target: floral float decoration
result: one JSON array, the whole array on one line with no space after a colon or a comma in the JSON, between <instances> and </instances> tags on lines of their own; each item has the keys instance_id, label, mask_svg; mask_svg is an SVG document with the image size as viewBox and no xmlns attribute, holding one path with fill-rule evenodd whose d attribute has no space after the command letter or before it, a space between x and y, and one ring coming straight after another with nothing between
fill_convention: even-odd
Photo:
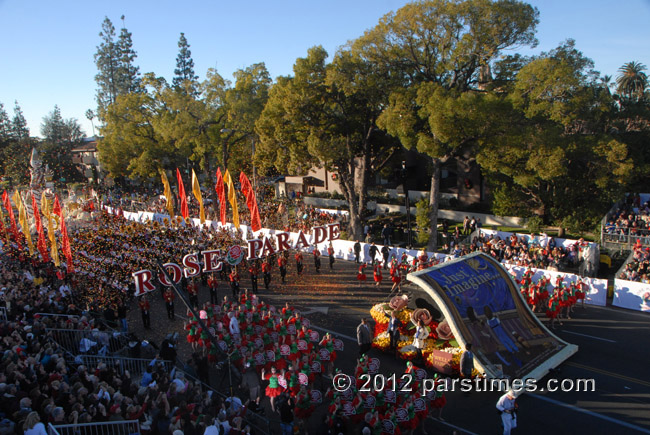
<instances>
[{"instance_id":1,"label":"floral float decoration","mask_svg":"<svg viewBox=\"0 0 650 435\"><path fill-rule=\"evenodd\" d=\"M405 360L414 360L417 356L417 350L413 345L413 338L417 324L421 319L429 331L429 336L425 341L425 346L422 352L426 366L440 371L441 361L446 362L445 371L449 374L459 373L459 362L462 351L454 337L449 324L444 320L439 323L434 320L429 310L422 308L411 309L407 307L408 303L408 295L394 296L389 302L376 304L371 308L370 313L375 322L374 335L372 346L377 349L386 352L390 352L390 338L387 330L389 321L394 311L401 326L399 327L400 337L397 344L398 355Z\"/></svg>"}]
</instances>

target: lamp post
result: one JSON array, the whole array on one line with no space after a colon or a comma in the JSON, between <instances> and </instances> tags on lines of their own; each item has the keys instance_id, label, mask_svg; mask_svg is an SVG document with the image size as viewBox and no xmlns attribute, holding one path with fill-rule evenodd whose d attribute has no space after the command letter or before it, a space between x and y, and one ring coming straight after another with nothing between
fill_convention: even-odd
<instances>
[{"instance_id":1,"label":"lamp post","mask_svg":"<svg viewBox=\"0 0 650 435\"><path fill-rule=\"evenodd\" d=\"M405 202L407 221L407 248L411 248L412 244L411 239L411 226L410 205L409 192L406 183L406 162L402 160L402 167L401 172L404 194L405 192Z\"/></svg>"}]
</instances>

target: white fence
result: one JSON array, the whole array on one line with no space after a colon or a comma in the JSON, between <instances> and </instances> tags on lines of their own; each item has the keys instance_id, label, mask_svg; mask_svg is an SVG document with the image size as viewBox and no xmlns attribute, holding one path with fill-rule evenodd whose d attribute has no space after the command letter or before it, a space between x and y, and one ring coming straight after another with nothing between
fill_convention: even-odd
<instances>
[{"instance_id":1,"label":"white fence","mask_svg":"<svg viewBox=\"0 0 650 435\"><path fill-rule=\"evenodd\" d=\"M614 282L614 296L612 305L628 309L646 312L650 312L650 284L646 284L638 282L616 279Z\"/></svg>"}]
</instances>

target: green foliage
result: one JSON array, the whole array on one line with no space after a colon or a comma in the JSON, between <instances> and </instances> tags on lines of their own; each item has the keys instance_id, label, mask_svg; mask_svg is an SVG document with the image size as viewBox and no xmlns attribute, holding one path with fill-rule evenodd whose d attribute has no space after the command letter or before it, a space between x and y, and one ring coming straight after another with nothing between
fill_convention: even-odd
<instances>
[{"instance_id":1,"label":"green foliage","mask_svg":"<svg viewBox=\"0 0 650 435\"><path fill-rule=\"evenodd\" d=\"M188 87L193 94L197 94L198 77L194 71L194 62L191 56L190 46L183 32L181 32L178 44L179 50L176 60L176 68L174 71L174 77L172 81L174 87L184 89Z\"/></svg>"},{"instance_id":2,"label":"green foliage","mask_svg":"<svg viewBox=\"0 0 650 435\"><path fill-rule=\"evenodd\" d=\"M83 176L77 168L72 159L72 149L81 144L85 136L77 120L73 118L67 119L63 119L58 105L55 105L54 109L50 114L43 118L43 122L41 126L41 134L44 139L39 145L42 157L43 163L48 165L54 176L55 181L63 178L69 181L74 180L82 180Z\"/></svg>"},{"instance_id":3,"label":"green foliage","mask_svg":"<svg viewBox=\"0 0 650 435\"><path fill-rule=\"evenodd\" d=\"M95 77L97 87L96 100L98 105L97 116L104 122L106 112L111 104L115 103L118 96L138 91L140 87L139 68L133 64L137 55L133 48L131 33L123 27L117 40L114 26L108 17L105 17L100 34L101 41L94 56L94 60L98 71Z\"/></svg>"},{"instance_id":4,"label":"green foliage","mask_svg":"<svg viewBox=\"0 0 650 435\"><path fill-rule=\"evenodd\" d=\"M528 218L526 222L526 228L532 233L539 233L541 230L543 225L543 221L541 217L537 216L533 216L529 218Z\"/></svg>"},{"instance_id":5,"label":"green foliage","mask_svg":"<svg viewBox=\"0 0 650 435\"><path fill-rule=\"evenodd\" d=\"M643 99L647 96L648 82L648 78L645 72L647 70L646 66L638 62L631 61L625 64L619 69L619 75L616 80L618 94L628 101L637 102Z\"/></svg>"},{"instance_id":6,"label":"green foliage","mask_svg":"<svg viewBox=\"0 0 650 435\"><path fill-rule=\"evenodd\" d=\"M430 223L429 216L430 207L429 205L429 201L426 197L416 203L416 223L418 228L417 235L417 240L418 244L427 244L429 240L430 234L428 227Z\"/></svg>"}]
</instances>

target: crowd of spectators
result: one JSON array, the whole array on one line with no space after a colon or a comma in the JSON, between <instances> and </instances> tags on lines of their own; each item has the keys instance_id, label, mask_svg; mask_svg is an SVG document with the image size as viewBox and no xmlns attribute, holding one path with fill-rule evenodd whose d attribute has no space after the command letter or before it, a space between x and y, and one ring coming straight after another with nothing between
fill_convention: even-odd
<instances>
[{"instance_id":1,"label":"crowd of spectators","mask_svg":"<svg viewBox=\"0 0 650 435\"><path fill-rule=\"evenodd\" d=\"M456 257L479 251L492 256L499 261L519 266L531 267L550 270L561 271L577 267L580 261L580 250L588 244L582 239L566 247L558 246L554 238L541 235L533 234L528 238L524 236L519 237L515 234L510 235L506 240L495 234L482 233L473 239L469 247L465 248L458 246L450 253Z\"/></svg>"},{"instance_id":2,"label":"crowd of spectators","mask_svg":"<svg viewBox=\"0 0 650 435\"><path fill-rule=\"evenodd\" d=\"M650 235L650 204L648 201L642 202L640 194L628 195L623 203L613 212L607 216L607 222L604 229L605 233L611 241L620 241L624 243L628 241L627 236L632 238L637 237L646 237Z\"/></svg>"},{"instance_id":3,"label":"crowd of spectators","mask_svg":"<svg viewBox=\"0 0 650 435\"><path fill-rule=\"evenodd\" d=\"M650 248L642 246L642 245L638 239L633 248L632 258L625 266L624 270L619 274L618 278L624 280L644 283L649 285L650 281L648 274L650 274Z\"/></svg>"},{"instance_id":4,"label":"crowd of spectators","mask_svg":"<svg viewBox=\"0 0 650 435\"><path fill-rule=\"evenodd\" d=\"M62 347L56 340L56 329L72 329L100 331L106 329L102 320L79 308L75 302L80 295L74 281L60 273L52 273L55 269L49 264L24 263L16 256L10 243L0 245L0 307L4 313L0 323L0 434L46 434L47 423L75 425L92 422L118 422L128 420L139 420L142 434L188 434L219 433L218 425L231 428L229 434L250 434L250 428L245 423L246 407L236 398L224 400L191 375L205 378L206 357L194 354L184 368L188 373L170 368L159 355L152 360L144 374L133 374L101 361L88 367L77 355Z\"/></svg>"}]
</instances>

